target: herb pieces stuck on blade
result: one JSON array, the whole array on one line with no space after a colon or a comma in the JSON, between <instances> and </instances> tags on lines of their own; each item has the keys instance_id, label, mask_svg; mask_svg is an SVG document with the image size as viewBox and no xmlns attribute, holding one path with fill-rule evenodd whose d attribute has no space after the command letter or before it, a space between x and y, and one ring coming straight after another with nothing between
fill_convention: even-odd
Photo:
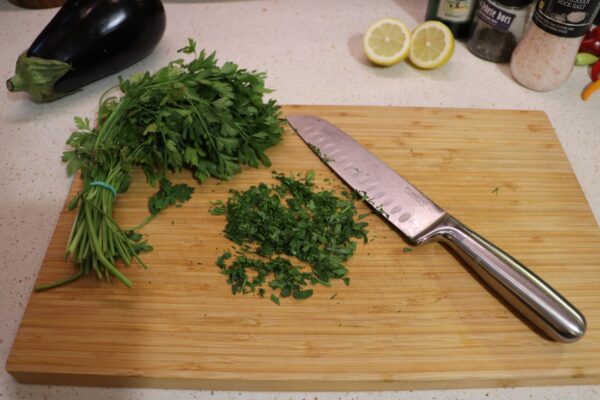
<instances>
[{"instance_id":1,"label":"herb pieces stuck on blade","mask_svg":"<svg viewBox=\"0 0 600 400\"><path fill-rule=\"evenodd\" d=\"M196 51L196 44L191 38L181 52L194 57L188 62L182 59L173 61L153 74L147 72L134 74L128 79L119 79L120 97L100 98L97 126L92 127L88 119L77 117L75 121L78 130L71 135L67 143L72 149L62 154L69 174L81 173L84 189L69 205L70 209L78 209L66 252L80 269L73 277L37 289L45 289L63 284L93 272L101 279L115 277L129 287L131 283L116 266L118 260L129 266L134 259L143 266L138 252L151 249L135 231L148 222L165 207L186 201L192 193L191 187L184 185L171 185L167 178L168 173L189 169L198 181L203 182L209 177L227 179L240 172L242 164L254 167L271 166L265 150L281 141L284 121L280 118L280 108L274 100L265 100L264 95L270 91L264 86L266 75L261 72L244 70L230 61L218 66L215 55ZM160 182L160 191L150 199L148 205L151 216L135 228L124 231L112 217L115 196L128 190L133 168L141 168L150 184Z\"/></svg>"},{"instance_id":2,"label":"herb pieces stuck on blade","mask_svg":"<svg viewBox=\"0 0 600 400\"><path fill-rule=\"evenodd\" d=\"M253 293L258 287L260 296L265 295L262 287L265 283L274 291L279 291L279 296L305 299L313 295L313 290L305 287L319 283L329 287L331 279L341 279L349 285L348 270L344 264L356 251L356 238L368 242L367 222L360 221L352 194L344 191L339 196L331 190L318 190L314 183L314 172L309 171L303 179L273 173L277 183L270 185L261 183L242 192L233 190L226 203L214 203L210 214L225 215L227 221L224 233L238 248L236 257L226 251L217 261L217 265L227 277L233 293ZM273 292L271 299L279 299Z\"/></svg>"},{"instance_id":3,"label":"herb pieces stuck on blade","mask_svg":"<svg viewBox=\"0 0 600 400\"><path fill-rule=\"evenodd\" d=\"M323 162L328 163L336 161L325 154L322 153L320 148L312 144L308 144L308 145L313 151Z\"/></svg>"},{"instance_id":4,"label":"herb pieces stuck on blade","mask_svg":"<svg viewBox=\"0 0 600 400\"><path fill-rule=\"evenodd\" d=\"M382 216L387 219L391 216L385 210L383 204L376 204L373 199L370 198L367 192L354 190L352 197L358 200L362 200L368 203L373 207L377 214ZM364 214L365 218L368 214Z\"/></svg>"}]
</instances>

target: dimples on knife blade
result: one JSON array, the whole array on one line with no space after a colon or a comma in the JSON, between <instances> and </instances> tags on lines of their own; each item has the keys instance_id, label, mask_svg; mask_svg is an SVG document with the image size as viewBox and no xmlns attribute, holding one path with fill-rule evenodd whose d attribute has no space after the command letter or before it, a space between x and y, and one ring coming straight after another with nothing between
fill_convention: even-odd
<instances>
[{"instance_id":1,"label":"dimples on knife blade","mask_svg":"<svg viewBox=\"0 0 600 400\"><path fill-rule=\"evenodd\" d=\"M317 148L321 156L338 175L360 194L376 209L386 216L388 220L410 239L414 240L418 235L444 216L445 212L415 187L365 149L337 127L319 118L307 116L297 117L291 116L287 118L306 143Z\"/></svg>"}]
</instances>

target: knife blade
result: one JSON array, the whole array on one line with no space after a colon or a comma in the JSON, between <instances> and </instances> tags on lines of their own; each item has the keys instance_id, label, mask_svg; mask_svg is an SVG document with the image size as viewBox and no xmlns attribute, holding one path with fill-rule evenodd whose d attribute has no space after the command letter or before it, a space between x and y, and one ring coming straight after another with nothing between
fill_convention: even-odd
<instances>
[{"instance_id":1,"label":"knife blade","mask_svg":"<svg viewBox=\"0 0 600 400\"><path fill-rule=\"evenodd\" d=\"M485 282L519 312L553 340L564 342L574 342L582 337L586 330L586 320L578 310L554 289L517 260L463 224L436 204L417 188L336 126L315 116L294 115L287 118L288 123L319 157L343 180L395 227L414 245L421 245L435 241L444 242L454 249Z\"/></svg>"}]
</instances>

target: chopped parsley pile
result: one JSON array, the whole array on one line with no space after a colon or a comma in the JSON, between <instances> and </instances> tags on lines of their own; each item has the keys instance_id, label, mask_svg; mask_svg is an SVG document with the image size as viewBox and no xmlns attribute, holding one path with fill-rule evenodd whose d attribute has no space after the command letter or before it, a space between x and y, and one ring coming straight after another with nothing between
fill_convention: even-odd
<instances>
[{"instance_id":1,"label":"chopped parsley pile","mask_svg":"<svg viewBox=\"0 0 600 400\"><path fill-rule=\"evenodd\" d=\"M344 190L338 195L332 190L318 189L314 182L314 173L310 172L303 178L274 173L277 183L270 185L261 183L242 192L233 190L226 203L217 202L211 210L212 215L225 215L227 222L224 231L226 237L236 244L234 252L227 251L217 259L217 264L226 276L234 294L255 292L261 296L265 295L265 282L271 290L271 300L279 305L280 297L309 298L313 293L312 285L319 284L329 286L332 279L341 279L349 285L348 270L344 264L356 251L356 238L368 242L367 222L361 220L368 214L359 215L355 206L356 197Z\"/></svg>"}]
</instances>

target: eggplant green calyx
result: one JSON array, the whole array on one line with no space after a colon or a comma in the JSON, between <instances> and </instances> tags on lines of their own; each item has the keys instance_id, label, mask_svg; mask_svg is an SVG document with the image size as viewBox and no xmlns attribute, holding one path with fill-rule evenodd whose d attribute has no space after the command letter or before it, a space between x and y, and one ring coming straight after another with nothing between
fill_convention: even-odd
<instances>
[{"instance_id":1,"label":"eggplant green calyx","mask_svg":"<svg viewBox=\"0 0 600 400\"><path fill-rule=\"evenodd\" d=\"M69 71L71 70L71 66L67 63L57 60L49 60L37 57L30 57L24 52L19 57L16 64L15 75L6 81L7 89L12 92L24 91L29 93L33 100L37 102L45 102L57 99L65 95L64 93L56 93L54 89L55 83Z\"/></svg>"}]
</instances>

